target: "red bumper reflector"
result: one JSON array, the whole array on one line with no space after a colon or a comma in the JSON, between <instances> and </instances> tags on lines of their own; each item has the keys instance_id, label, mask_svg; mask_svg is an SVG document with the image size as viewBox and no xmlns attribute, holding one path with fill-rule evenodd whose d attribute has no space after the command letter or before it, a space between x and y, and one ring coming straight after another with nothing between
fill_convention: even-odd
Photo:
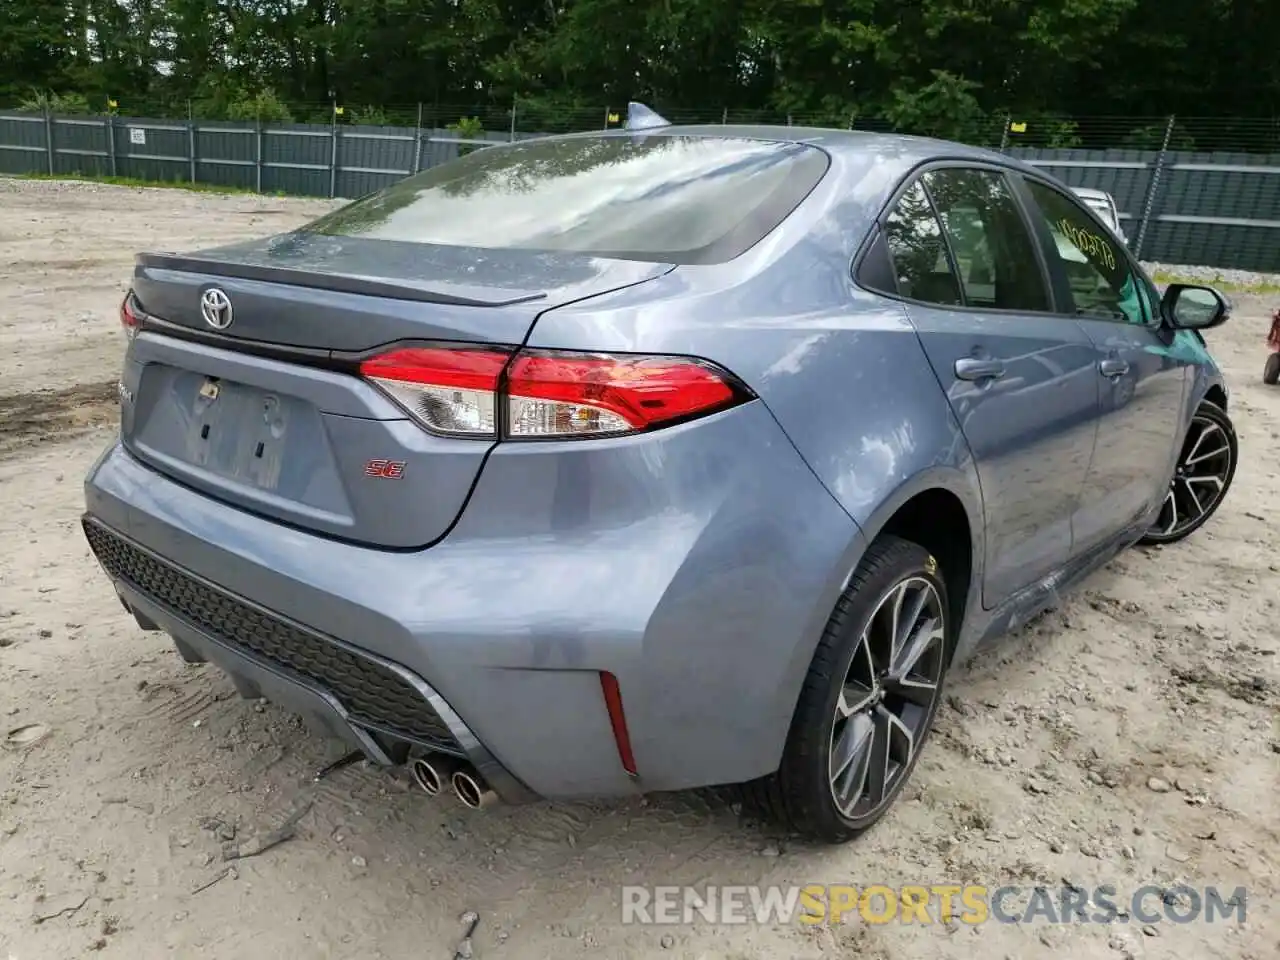
<instances>
[{"instance_id":1,"label":"red bumper reflector","mask_svg":"<svg viewBox=\"0 0 1280 960\"><path fill-rule=\"evenodd\" d=\"M630 740L625 718L619 684L616 677L612 673L601 671L600 676L602 690L620 760L625 771L632 777L639 776Z\"/></svg>"}]
</instances>

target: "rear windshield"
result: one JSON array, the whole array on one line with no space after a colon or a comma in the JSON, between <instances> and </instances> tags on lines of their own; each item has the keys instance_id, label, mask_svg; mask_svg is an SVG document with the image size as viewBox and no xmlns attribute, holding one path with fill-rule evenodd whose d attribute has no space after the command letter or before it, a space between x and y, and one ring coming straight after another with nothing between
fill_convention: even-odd
<instances>
[{"instance_id":1,"label":"rear windshield","mask_svg":"<svg viewBox=\"0 0 1280 960\"><path fill-rule=\"evenodd\" d=\"M323 234L454 246L575 252L604 257L680 263L718 263L740 255L773 230L823 178L830 160L823 150L800 144L729 138L647 134L536 140L481 149L408 178L323 217L303 230Z\"/></svg>"}]
</instances>

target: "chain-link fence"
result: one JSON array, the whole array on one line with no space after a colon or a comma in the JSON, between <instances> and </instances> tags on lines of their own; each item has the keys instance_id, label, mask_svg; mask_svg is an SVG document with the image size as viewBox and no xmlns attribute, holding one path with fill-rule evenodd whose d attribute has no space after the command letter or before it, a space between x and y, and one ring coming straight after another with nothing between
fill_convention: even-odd
<instances>
[{"instance_id":1,"label":"chain-link fence","mask_svg":"<svg viewBox=\"0 0 1280 960\"><path fill-rule=\"evenodd\" d=\"M111 103L106 113L69 115L42 110L0 111L0 173L27 175L85 175L200 184L274 193L353 198L482 146L539 135L616 128L625 124L625 104L571 110L515 101L510 105L447 106L420 104L397 108L348 107L338 104L255 105L259 116L210 119L207 103ZM1113 194L1130 247L1144 260L1280 273L1280 121L1230 118L1131 117L1069 118L1004 116L951 119L928 128L896 131L941 137L995 149L1041 167L1073 187L1094 187ZM894 131L889 122L853 115L843 118L722 109L718 111L674 110L663 114L673 123L815 125L867 131Z\"/></svg>"}]
</instances>

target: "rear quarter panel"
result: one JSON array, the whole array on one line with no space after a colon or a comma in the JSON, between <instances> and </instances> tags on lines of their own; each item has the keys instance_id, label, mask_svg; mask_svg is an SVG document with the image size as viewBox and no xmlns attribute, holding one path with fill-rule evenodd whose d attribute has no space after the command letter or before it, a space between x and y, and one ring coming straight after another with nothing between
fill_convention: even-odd
<instances>
[{"instance_id":1,"label":"rear quarter panel","mask_svg":"<svg viewBox=\"0 0 1280 960\"><path fill-rule=\"evenodd\" d=\"M870 541L909 497L934 487L949 490L965 505L975 537L974 582L981 582L981 501L976 475L965 440L902 306L853 286L850 269L852 258L888 192L904 171L889 163L852 179L836 180L834 196L817 193L784 225L742 257L722 266L682 267L648 284L551 311L540 317L528 341L533 347L688 355L714 360L739 377L757 393L812 471ZM845 580L852 569L822 570L826 582ZM805 668L822 629L800 641L809 646L801 660ZM815 621L822 624L831 611L825 609ZM803 674L787 679L797 689Z\"/></svg>"}]
</instances>

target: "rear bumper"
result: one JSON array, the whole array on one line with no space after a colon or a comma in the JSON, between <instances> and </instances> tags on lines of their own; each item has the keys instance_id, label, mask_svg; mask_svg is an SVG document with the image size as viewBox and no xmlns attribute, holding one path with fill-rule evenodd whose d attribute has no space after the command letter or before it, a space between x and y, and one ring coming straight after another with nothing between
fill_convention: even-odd
<instances>
[{"instance_id":1,"label":"rear bumper","mask_svg":"<svg viewBox=\"0 0 1280 960\"><path fill-rule=\"evenodd\" d=\"M160 629L170 635L183 658L191 662L213 662L230 677L238 693L246 699L265 698L302 716L314 732L342 742L381 766L393 766L406 759L396 754L417 748L456 755L469 761L506 803L531 800L536 796L495 760L432 687L404 668L295 623L176 566L86 515L82 520L86 537L126 607L145 629Z\"/></svg>"},{"instance_id":2,"label":"rear bumper","mask_svg":"<svg viewBox=\"0 0 1280 960\"><path fill-rule=\"evenodd\" d=\"M398 552L363 548L283 526L210 499L157 474L116 444L105 452L86 477L87 530L100 529L148 559L144 568L126 568L94 546L126 604L192 651L227 670L243 694L279 700L378 760L386 731L468 757L503 798L608 796L744 781L776 770L804 672L845 577L863 551L862 536L791 447L762 403L649 436L589 444L503 445L490 457L464 514L448 537L430 550ZM600 688L600 670L618 677L639 777L623 770ZM381 686L389 673L442 718L448 735L433 744L430 730L410 723L417 710ZM372 709L354 684L367 680L385 709Z\"/></svg>"}]
</instances>

